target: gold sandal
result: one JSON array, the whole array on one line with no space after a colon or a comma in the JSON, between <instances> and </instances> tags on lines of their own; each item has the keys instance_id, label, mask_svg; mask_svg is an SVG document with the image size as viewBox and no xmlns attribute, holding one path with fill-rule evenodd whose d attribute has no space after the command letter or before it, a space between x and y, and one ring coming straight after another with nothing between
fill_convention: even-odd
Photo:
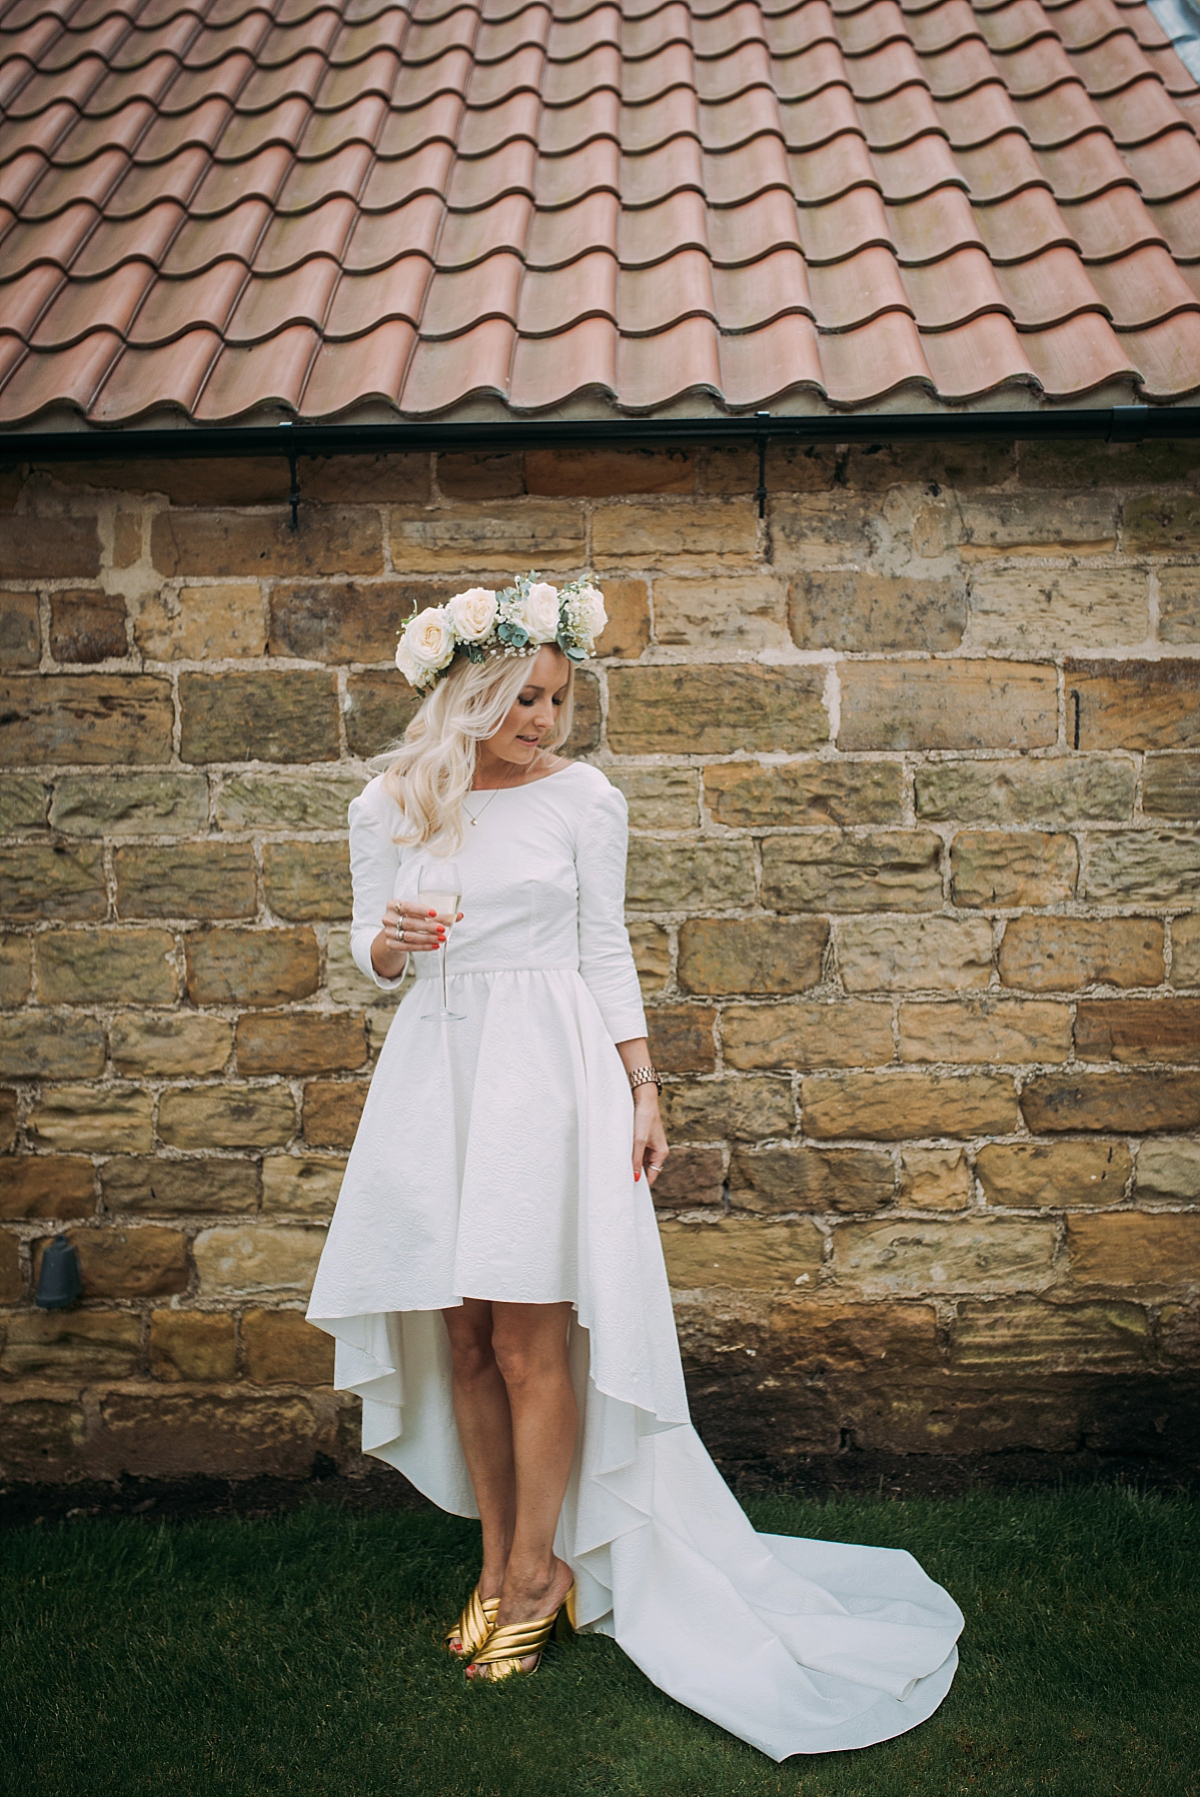
<instances>
[{"instance_id":1,"label":"gold sandal","mask_svg":"<svg viewBox=\"0 0 1200 1797\"><path fill-rule=\"evenodd\" d=\"M489 1600L482 1600L477 1585L466 1604L456 1625L445 1633L445 1642L448 1650L457 1657L470 1657L482 1649L494 1629L500 1601L499 1597ZM457 1650L451 1645L456 1638L462 1645Z\"/></svg>"},{"instance_id":2,"label":"gold sandal","mask_svg":"<svg viewBox=\"0 0 1200 1797\"><path fill-rule=\"evenodd\" d=\"M576 1607L576 1588L573 1582L559 1608L549 1616L494 1628L484 1646L471 1660L471 1668L485 1669L479 1674L482 1683L500 1682L514 1676L532 1676L540 1663L543 1649L553 1631L560 1640L575 1629ZM536 1654L534 1666L527 1668L521 1664L522 1659Z\"/></svg>"}]
</instances>

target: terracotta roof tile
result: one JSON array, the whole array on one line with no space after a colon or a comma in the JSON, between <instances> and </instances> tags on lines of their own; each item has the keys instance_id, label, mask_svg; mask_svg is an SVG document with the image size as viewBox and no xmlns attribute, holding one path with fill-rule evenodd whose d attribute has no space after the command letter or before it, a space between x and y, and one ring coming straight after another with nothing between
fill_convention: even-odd
<instances>
[{"instance_id":1,"label":"terracotta roof tile","mask_svg":"<svg viewBox=\"0 0 1200 1797\"><path fill-rule=\"evenodd\" d=\"M908 391L960 404L1022 387L1047 402L1076 400L1116 379L1160 400L1200 391L1200 89L1147 5L1103 0L941 0L904 10L892 0L460 0L0 0L0 420L17 423L61 403L111 425L172 405L206 423L280 405L317 418L380 402L422 418L491 394L524 415L587 394L636 413L687 400L754 408L788 396L867 407Z\"/></svg>"}]
</instances>

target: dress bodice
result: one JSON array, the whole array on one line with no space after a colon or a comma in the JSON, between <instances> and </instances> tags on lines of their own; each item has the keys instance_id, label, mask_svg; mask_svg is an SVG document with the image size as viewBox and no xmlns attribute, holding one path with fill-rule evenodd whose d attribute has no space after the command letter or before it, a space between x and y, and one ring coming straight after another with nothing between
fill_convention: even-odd
<instances>
[{"instance_id":1,"label":"dress bodice","mask_svg":"<svg viewBox=\"0 0 1200 1797\"><path fill-rule=\"evenodd\" d=\"M452 977L520 970L579 970L616 1042L645 1035L645 1020L623 912L628 813L623 795L593 766L574 762L558 772L522 786L470 793L463 842L454 857L462 873L461 921L449 931L446 968ZM381 980L371 964L370 949L389 899L417 900L420 877L438 861L428 846L395 843L403 818L379 776L350 806L350 843L354 896L352 951L361 970L378 985L392 988L400 982ZM414 956L416 977L431 978L439 973L436 955Z\"/></svg>"}]
</instances>

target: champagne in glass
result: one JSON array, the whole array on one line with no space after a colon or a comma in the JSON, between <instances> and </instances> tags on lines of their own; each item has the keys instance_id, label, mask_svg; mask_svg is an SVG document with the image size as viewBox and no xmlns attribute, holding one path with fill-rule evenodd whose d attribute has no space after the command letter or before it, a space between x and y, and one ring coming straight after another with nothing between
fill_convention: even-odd
<instances>
[{"instance_id":1,"label":"champagne in glass","mask_svg":"<svg viewBox=\"0 0 1200 1797\"><path fill-rule=\"evenodd\" d=\"M463 1015L451 1011L448 1004L446 960L448 933L456 919L461 895L461 873L455 861L436 861L426 866L420 874L418 889L418 901L424 908L434 910L446 933L439 949L441 970L442 1002L440 1010L423 1014L423 1021L463 1021Z\"/></svg>"}]
</instances>

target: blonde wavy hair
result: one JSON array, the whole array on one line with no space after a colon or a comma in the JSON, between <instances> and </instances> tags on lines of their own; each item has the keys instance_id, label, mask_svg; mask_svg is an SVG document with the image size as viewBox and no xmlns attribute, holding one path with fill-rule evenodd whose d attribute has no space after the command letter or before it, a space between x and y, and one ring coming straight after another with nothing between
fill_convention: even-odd
<instances>
[{"instance_id":1,"label":"blonde wavy hair","mask_svg":"<svg viewBox=\"0 0 1200 1797\"><path fill-rule=\"evenodd\" d=\"M529 679L531 657L494 655L479 663L462 656L423 701L400 741L370 763L374 772L383 772L385 788L405 817L405 827L394 840L406 844L436 843L443 854L455 854L463 842L463 802L474 781L479 746L499 729ZM565 655L567 692L554 726L541 743L544 748L555 749L568 739L573 721L574 665Z\"/></svg>"}]
</instances>

